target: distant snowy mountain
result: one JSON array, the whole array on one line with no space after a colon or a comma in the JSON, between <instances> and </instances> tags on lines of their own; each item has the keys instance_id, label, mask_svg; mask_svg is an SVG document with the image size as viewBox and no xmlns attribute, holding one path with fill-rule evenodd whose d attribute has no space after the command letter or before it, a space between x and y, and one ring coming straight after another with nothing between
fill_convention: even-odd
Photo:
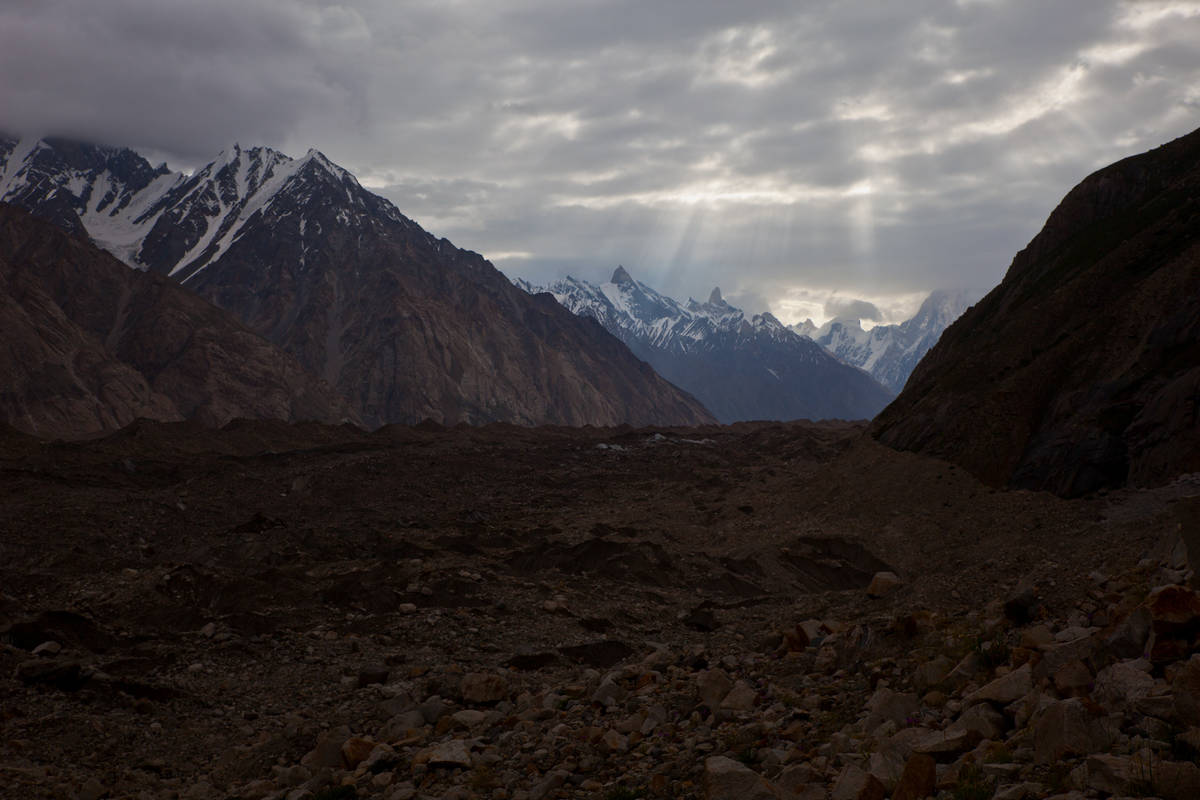
<instances>
[{"instance_id":1,"label":"distant snowy mountain","mask_svg":"<svg viewBox=\"0 0 1200 800\"><path fill-rule=\"evenodd\" d=\"M863 369L894 393L900 392L918 362L936 343L944 330L984 293L978 290L937 291L930 293L914 316L905 322L893 325L879 325L864 331L857 318L834 318L818 328L809 320L789 327L793 332L809 338L846 363Z\"/></svg>"},{"instance_id":2,"label":"distant snowy mountain","mask_svg":"<svg viewBox=\"0 0 1200 800\"><path fill-rule=\"evenodd\" d=\"M134 268L166 275L233 315L259 335L295 356L306 370L337 388L367 424L441 422L601 425L702 424L713 420L698 402L665 381L605 331L554 303L522 293L481 256L430 234L314 149L295 159L266 147L245 149L235 145L189 176L152 166L134 151L56 139L19 139L0 135L0 201L7 201L92 241Z\"/></svg>"},{"instance_id":3,"label":"distant snowy mountain","mask_svg":"<svg viewBox=\"0 0 1200 800\"><path fill-rule=\"evenodd\" d=\"M624 267L618 267L609 282L598 285L568 277L541 289L519 279L513 282L530 293L549 292L564 306L579 315L595 319L668 380L697 397L723 423L749 419L844 418L870 418L891 399L891 394L862 371L845 365L810 340L795 334L769 313L746 317L743 311L728 304L716 288L705 303L690 298L685 304L666 296L633 279Z\"/></svg>"}]
</instances>

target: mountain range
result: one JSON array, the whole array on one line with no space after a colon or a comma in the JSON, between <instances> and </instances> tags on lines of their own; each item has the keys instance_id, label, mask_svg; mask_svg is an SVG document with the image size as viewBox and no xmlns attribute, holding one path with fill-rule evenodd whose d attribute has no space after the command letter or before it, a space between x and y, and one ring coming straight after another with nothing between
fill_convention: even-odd
<instances>
[{"instance_id":1,"label":"mountain range","mask_svg":"<svg viewBox=\"0 0 1200 800\"><path fill-rule=\"evenodd\" d=\"M794 333L769 313L748 317L723 299L717 287L703 304L691 298L683 304L632 278L624 267L618 267L609 282L597 285L570 276L541 288L519 279L515 283L532 294L547 293L577 315L596 320L668 380L698 398L723 423L755 419L870 418L886 405L893 394L861 370L843 363L809 339Z\"/></svg>"},{"instance_id":2,"label":"mountain range","mask_svg":"<svg viewBox=\"0 0 1200 800\"><path fill-rule=\"evenodd\" d=\"M412 423L427 419L443 423L504 421L525 424L702 424L713 420L700 403L664 380L594 322L576 317L548 298L537 298L515 288L483 257L430 234L314 149L296 160L268 148L231 148L191 175L153 166L134 151L62 140L0 137L0 200L17 205L107 250L130 267L167 276L225 311L342 394L363 424Z\"/></svg>"},{"instance_id":3,"label":"mountain range","mask_svg":"<svg viewBox=\"0 0 1200 800\"><path fill-rule=\"evenodd\" d=\"M880 325L864 330L859 319L836 317L818 327L809 320L788 327L796 333L809 337L846 363L861 368L894 393L899 393L916 365L938 340L947 327L984 294L980 290L960 289L956 290L935 290L928 295L914 316L898 324Z\"/></svg>"}]
</instances>

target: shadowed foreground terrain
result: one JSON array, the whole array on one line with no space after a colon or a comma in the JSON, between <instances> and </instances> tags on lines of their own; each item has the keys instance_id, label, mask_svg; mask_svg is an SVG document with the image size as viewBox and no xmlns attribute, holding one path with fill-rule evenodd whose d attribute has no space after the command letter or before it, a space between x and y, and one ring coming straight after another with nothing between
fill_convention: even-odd
<instances>
[{"instance_id":1,"label":"shadowed foreground terrain","mask_svg":"<svg viewBox=\"0 0 1200 800\"><path fill-rule=\"evenodd\" d=\"M1190 787L1182 733L1200 721L1180 682L1200 619L1200 600L1180 587L1169 625L1149 589L1187 576L1172 566L1178 499L1198 490L1188 475L1156 490L1126 490L1067 501L1044 493L990 489L948 463L885 448L851 424L754 424L686 429L385 428L370 435L353 428L235 422L217 433L192 425L139 422L103 440L51 444L5 429L0 444L0 797L383 798L725 797L920 797L909 784L953 797L959 786L1033 787L1005 797L1044 797L1094 785L1101 755L1115 785L1147 747ZM866 587L878 572L896 573L897 586ZM1105 695L1115 667L1131 689Z\"/></svg>"}]
</instances>

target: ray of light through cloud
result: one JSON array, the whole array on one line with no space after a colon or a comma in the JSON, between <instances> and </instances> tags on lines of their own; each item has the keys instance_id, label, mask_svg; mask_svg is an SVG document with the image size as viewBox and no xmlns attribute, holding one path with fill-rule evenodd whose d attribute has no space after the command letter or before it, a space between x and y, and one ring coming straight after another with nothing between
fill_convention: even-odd
<instances>
[{"instance_id":1,"label":"ray of light through cloud","mask_svg":"<svg viewBox=\"0 0 1200 800\"><path fill-rule=\"evenodd\" d=\"M0 7L0 130L70 135L138 148L179 168L196 167L232 141L274 146L294 154L316 146L437 235L484 254L506 272L541 284L567 273L604 281L618 263L666 294L705 297L714 285L752 312L770 310L786 322L823 318L844 299L875 308L884 322L911 312L930 289L993 286L1065 192L1092 170L1200 126L1200 2L1193 0L1012 0L918 0L903 4L601 0L565 4L542 0L413 0L409 3L248 0L187 3L170 0L13 0Z\"/></svg>"}]
</instances>

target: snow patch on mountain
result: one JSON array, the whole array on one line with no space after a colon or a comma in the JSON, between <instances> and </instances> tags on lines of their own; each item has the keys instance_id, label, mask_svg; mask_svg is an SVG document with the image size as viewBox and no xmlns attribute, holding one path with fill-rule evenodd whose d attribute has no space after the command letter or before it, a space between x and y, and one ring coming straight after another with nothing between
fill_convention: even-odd
<instances>
[{"instance_id":1,"label":"snow patch on mountain","mask_svg":"<svg viewBox=\"0 0 1200 800\"><path fill-rule=\"evenodd\" d=\"M918 362L936 343L945 329L985 293L981 289L935 290L923 302L917 313L910 319L896 325L878 325L864 331L858 318L833 318L818 328L809 320L789 327L793 332L808 337L844 362L865 370L895 393L899 393Z\"/></svg>"}]
</instances>

